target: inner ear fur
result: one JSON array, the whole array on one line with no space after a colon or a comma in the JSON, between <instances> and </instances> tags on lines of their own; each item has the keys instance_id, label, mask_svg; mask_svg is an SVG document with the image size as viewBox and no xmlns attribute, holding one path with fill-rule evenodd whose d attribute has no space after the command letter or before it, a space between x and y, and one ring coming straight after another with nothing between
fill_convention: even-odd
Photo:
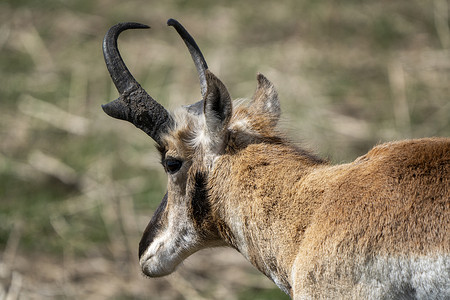
<instances>
[{"instance_id":1,"label":"inner ear fur","mask_svg":"<svg viewBox=\"0 0 450 300\"><path fill-rule=\"evenodd\" d=\"M207 128L210 133L220 133L227 127L232 115L232 101L228 91L224 84L212 73L208 70L205 71L207 86L207 90L204 99L204 114Z\"/></svg>"},{"instance_id":2,"label":"inner ear fur","mask_svg":"<svg viewBox=\"0 0 450 300\"><path fill-rule=\"evenodd\" d=\"M272 125L276 125L280 117L281 112L279 99L278 98L278 94L273 84L263 75L259 73L257 76L257 87L252 100L250 107L252 112L258 115L266 116L266 117L270 118Z\"/></svg>"}]
</instances>

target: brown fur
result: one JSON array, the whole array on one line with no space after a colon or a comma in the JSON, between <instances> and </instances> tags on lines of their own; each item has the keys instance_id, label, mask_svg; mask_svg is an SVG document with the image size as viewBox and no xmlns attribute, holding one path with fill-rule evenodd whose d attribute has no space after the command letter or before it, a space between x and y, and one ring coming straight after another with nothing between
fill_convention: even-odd
<instances>
[{"instance_id":1,"label":"brown fur","mask_svg":"<svg viewBox=\"0 0 450 300\"><path fill-rule=\"evenodd\" d=\"M253 97L248 103L233 104L225 85L209 71L201 53L192 38L176 20L169 20L168 24L175 27L187 45L199 72L203 100L170 114L140 87L123 64L117 49L117 36L125 29L147 27L141 24L124 23L113 26L104 38L105 59L113 81L121 94L120 98L102 107L110 116L132 122L156 141L168 179L167 192L146 229L139 244L139 259L143 273L153 278L170 274L186 258L202 248L227 245L236 249L294 299L450 299L450 138L432 138L395 142L377 146L368 153L351 163L334 166L289 142L277 129L280 113L280 105L274 85L260 73L257 77L257 88Z\"/></svg>"},{"instance_id":2,"label":"brown fur","mask_svg":"<svg viewBox=\"0 0 450 300\"><path fill-rule=\"evenodd\" d=\"M178 125L163 137L160 149L163 161L168 156L183 161L183 170L169 177L167 209L178 210L176 219L186 223L176 239L183 250L174 263L202 248L213 246L228 245L238 250L255 266L294 298L345 298L414 297L417 289L407 280L424 264L424 259L431 259L434 266L438 259L444 259L444 264L450 265L450 138L432 138L395 142L378 145L365 155L348 164L332 165L289 142L277 129L279 110L277 95L271 83L259 74L257 91L248 105L241 104L234 107L232 115L216 115L214 111L209 112L210 123L186 113L174 118ZM215 101L230 101L224 86L213 75L207 74L213 82L217 81L221 89L212 89L216 94ZM143 250L144 268L151 267L145 255ZM209 108L230 107L230 102ZM164 269L151 277L169 272ZM183 240L191 241L192 245L183 245ZM169 218L167 228L173 227ZM147 243L148 248L159 248Z\"/></svg>"},{"instance_id":3,"label":"brown fur","mask_svg":"<svg viewBox=\"0 0 450 300\"><path fill-rule=\"evenodd\" d=\"M347 252L347 256L402 255L426 255L432 253L450 253L450 203L449 199L450 173L450 140L434 138L390 143L378 146L352 163L335 166L320 164L287 145L273 144L250 145L236 154L221 157L210 180L211 198L217 205L217 218L227 220L229 211L234 211L237 206L245 228L247 242L251 249L249 253L250 261L268 276L272 272L281 273L285 281L292 282L290 270L299 252L303 253L303 264L317 264L326 255Z\"/></svg>"}]
</instances>

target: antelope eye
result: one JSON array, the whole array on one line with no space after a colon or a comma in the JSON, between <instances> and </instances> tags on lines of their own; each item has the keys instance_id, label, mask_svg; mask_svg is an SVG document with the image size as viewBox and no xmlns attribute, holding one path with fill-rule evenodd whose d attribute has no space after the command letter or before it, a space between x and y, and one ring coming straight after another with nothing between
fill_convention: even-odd
<instances>
[{"instance_id":1,"label":"antelope eye","mask_svg":"<svg viewBox=\"0 0 450 300\"><path fill-rule=\"evenodd\" d=\"M166 170L169 174L173 174L177 172L181 168L182 164L182 161L175 159L169 159L165 161L165 166Z\"/></svg>"}]
</instances>

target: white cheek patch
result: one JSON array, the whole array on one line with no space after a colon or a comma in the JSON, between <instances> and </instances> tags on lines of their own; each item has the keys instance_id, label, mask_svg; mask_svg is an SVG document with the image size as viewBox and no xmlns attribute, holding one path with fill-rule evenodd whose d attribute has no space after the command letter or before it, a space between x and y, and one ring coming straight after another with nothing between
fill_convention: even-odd
<instances>
[{"instance_id":1,"label":"white cheek patch","mask_svg":"<svg viewBox=\"0 0 450 300\"><path fill-rule=\"evenodd\" d=\"M173 272L177 265L193 252L195 252L198 241L192 222L185 213L186 209L180 209L170 212L169 214L168 223L155 238L145 251L140 260L141 267L145 274L152 276L162 276Z\"/></svg>"},{"instance_id":2,"label":"white cheek patch","mask_svg":"<svg viewBox=\"0 0 450 300\"><path fill-rule=\"evenodd\" d=\"M169 230L164 230L164 232L156 237L152 242L147 248L145 252L142 256L140 260L140 264L142 265L151 258L157 255L161 248L166 246L170 240L171 234Z\"/></svg>"}]
</instances>

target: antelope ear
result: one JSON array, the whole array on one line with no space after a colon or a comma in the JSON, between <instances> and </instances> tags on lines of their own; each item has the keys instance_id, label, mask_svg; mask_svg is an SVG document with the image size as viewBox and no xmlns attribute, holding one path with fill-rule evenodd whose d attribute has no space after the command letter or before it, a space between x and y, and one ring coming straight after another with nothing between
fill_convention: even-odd
<instances>
[{"instance_id":1,"label":"antelope ear","mask_svg":"<svg viewBox=\"0 0 450 300\"><path fill-rule=\"evenodd\" d=\"M278 99L278 94L273 84L263 75L259 73L257 76L257 82L258 80L257 88L254 95L252 100L251 109L257 114L261 114L266 116L270 118L274 126L280 118L281 111L280 107L280 103Z\"/></svg>"},{"instance_id":2,"label":"antelope ear","mask_svg":"<svg viewBox=\"0 0 450 300\"><path fill-rule=\"evenodd\" d=\"M232 101L230 96L224 84L212 73L206 69L205 74L207 84L207 88L206 93L204 99L204 114L206 122L206 126L209 132L214 134L222 132L227 126L231 118L232 112Z\"/></svg>"}]
</instances>

